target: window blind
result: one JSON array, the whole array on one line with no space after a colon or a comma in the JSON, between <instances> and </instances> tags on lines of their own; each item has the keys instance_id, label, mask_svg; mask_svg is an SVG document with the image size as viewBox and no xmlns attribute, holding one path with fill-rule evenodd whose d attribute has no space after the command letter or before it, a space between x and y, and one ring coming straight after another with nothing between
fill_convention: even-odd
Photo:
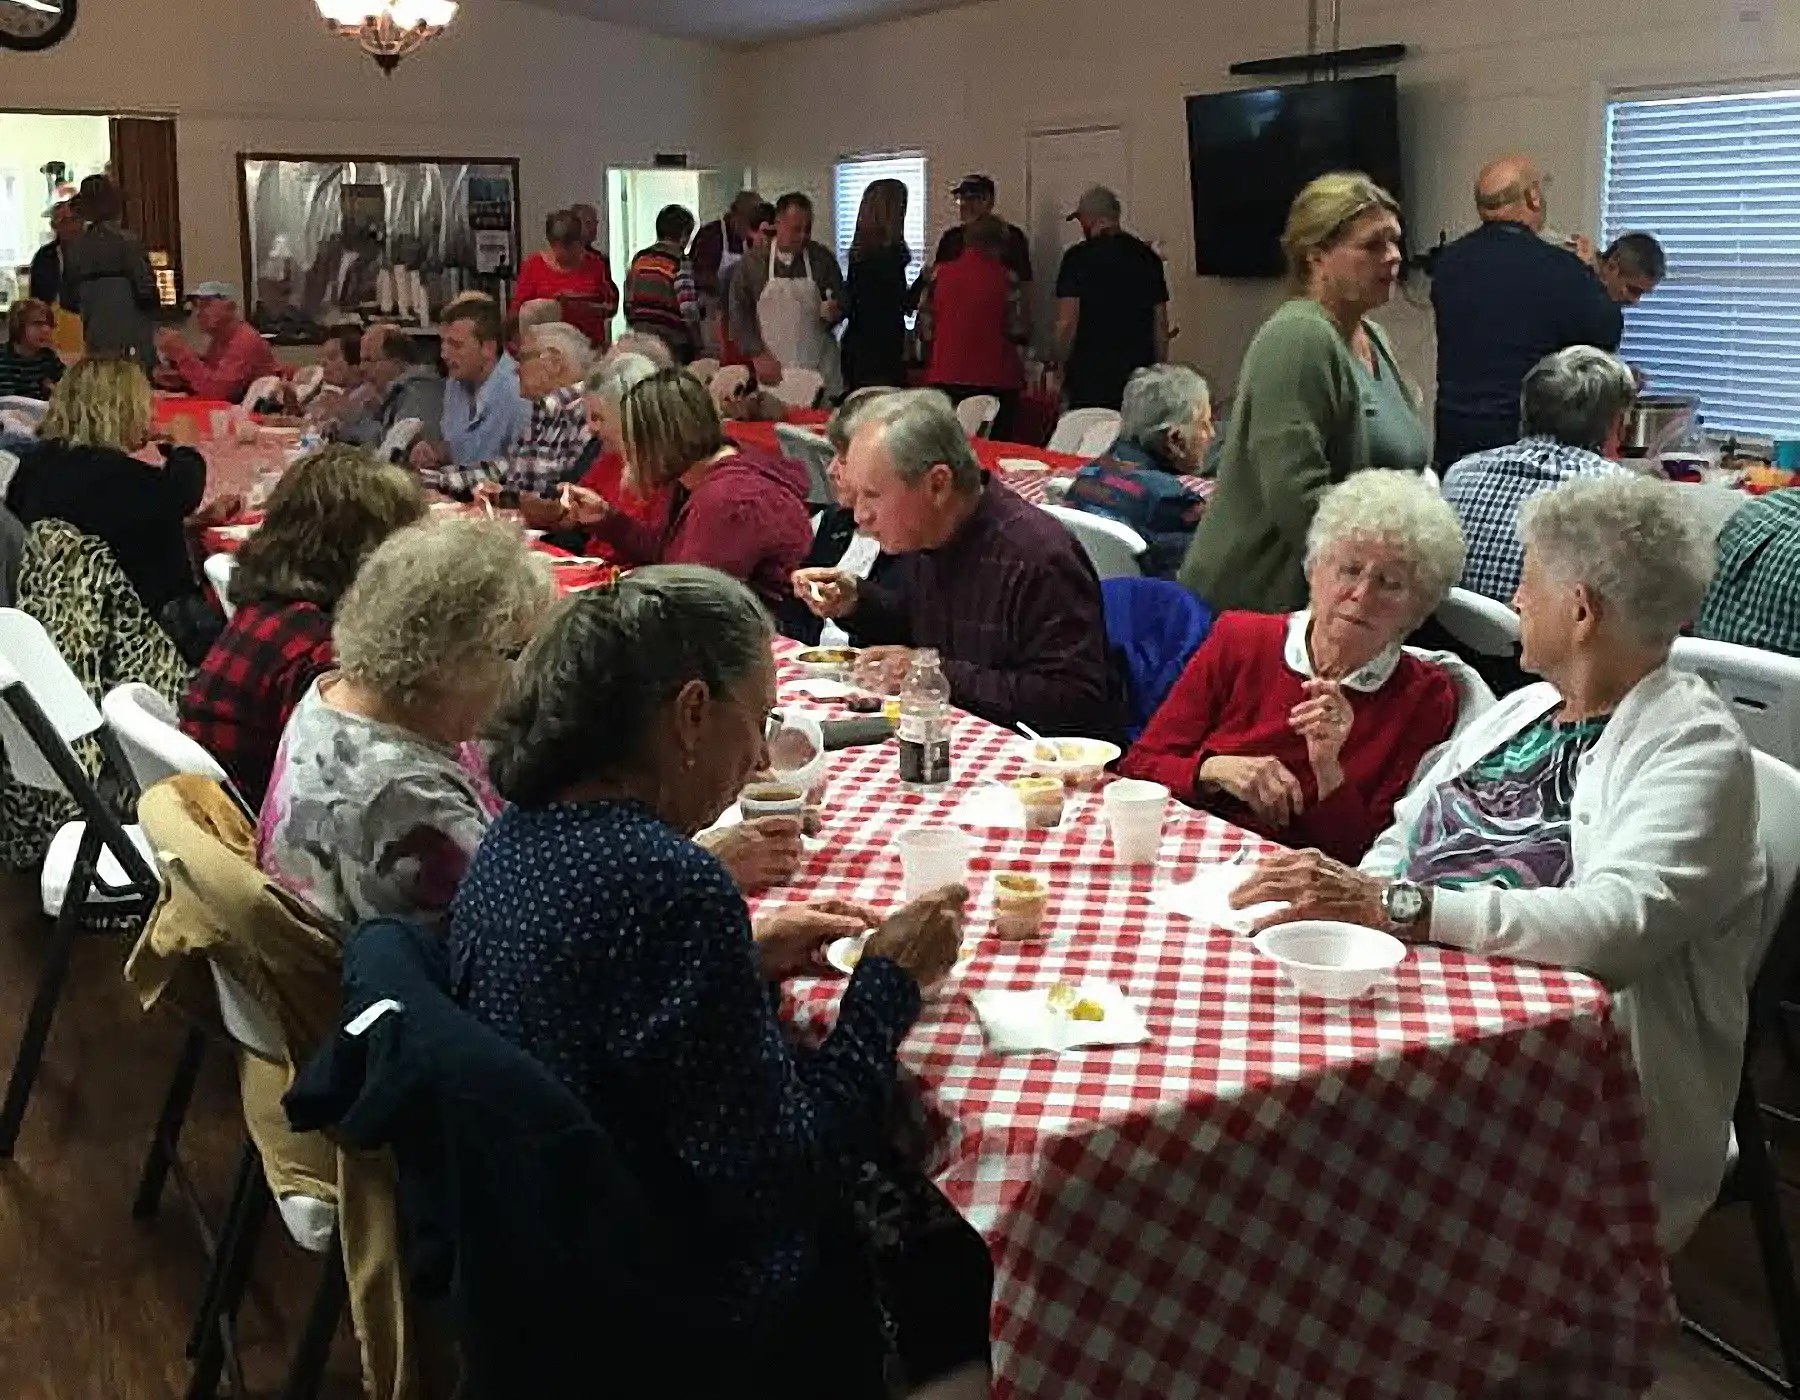
<instances>
[{"instance_id":1,"label":"window blind","mask_svg":"<svg viewBox=\"0 0 1800 1400\"><path fill-rule=\"evenodd\" d=\"M1786 436L1800 433L1800 91L1764 91L1698 96L1621 100L1609 102L1601 236L1607 242L1628 231L1650 231L1663 243L1669 260L1669 278L1638 306L1627 310L1623 354L1648 377L1650 390L1698 394L1705 423L1710 429Z\"/></svg>"},{"instance_id":2,"label":"window blind","mask_svg":"<svg viewBox=\"0 0 1800 1400\"><path fill-rule=\"evenodd\" d=\"M884 178L898 179L906 185L909 194L905 224L905 240L911 256L907 282L915 280L925 261L926 213L928 202L925 156L917 152L874 155L842 160L835 166L834 187L835 247L841 266L848 271L848 256L863 195L870 184Z\"/></svg>"}]
</instances>

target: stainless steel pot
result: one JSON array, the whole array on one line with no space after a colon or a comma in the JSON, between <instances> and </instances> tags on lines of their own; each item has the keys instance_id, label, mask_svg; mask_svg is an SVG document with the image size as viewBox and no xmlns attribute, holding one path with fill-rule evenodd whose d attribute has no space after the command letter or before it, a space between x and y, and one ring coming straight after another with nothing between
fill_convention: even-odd
<instances>
[{"instance_id":1,"label":"stainless steel pot","mask_svg":"<svg viewBox=\"0 0 1800 1400\"><path fill-rule=\"evenodd\" d=\"M1627 420L1621 443L1622 455L1630 457L1655 457L1669 445L1681 439L1699 416L1700 401L1697 396L1680 394L1645 394L1638 397Z\"/></svg>"}]
</instances>

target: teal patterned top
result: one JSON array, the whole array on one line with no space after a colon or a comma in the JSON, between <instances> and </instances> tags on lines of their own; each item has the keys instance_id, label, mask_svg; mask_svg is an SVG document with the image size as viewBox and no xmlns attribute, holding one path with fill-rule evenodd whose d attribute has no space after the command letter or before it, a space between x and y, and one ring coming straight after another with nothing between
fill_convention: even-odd
<instances>
[{"instance_id":1,"label":"teal patterned top","mask_svg":"<svg viewBox=\"0 0 1800 1400\"><path fill-rule=\"evenodd\" d=\"M1492 885L1510 889L1553 888L1565 885L1571 873L1570 810L1581 759L1600 738L1608 719L1604 716L1568 724L1557 722L1553 712L1511 737L1465 771L1445 781L1431 795L1409 836L1405 878L1417 884L1453 889Z\"/></svg>"}]
</instances>

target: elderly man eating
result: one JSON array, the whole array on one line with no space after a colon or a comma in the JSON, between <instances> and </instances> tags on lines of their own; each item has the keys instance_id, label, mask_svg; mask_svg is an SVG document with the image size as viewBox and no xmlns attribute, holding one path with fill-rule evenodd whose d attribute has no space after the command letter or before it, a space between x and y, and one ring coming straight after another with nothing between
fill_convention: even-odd
<instances>
[{"instance_id":1,"label":"elderly man eating","mask_svg":"<svg viewBox=\"0 0 1800 1400\"><path fill-rule=\"evenodd\" d=\"M257 379L281 372L273 351L259 332L239 316L235 287L226 282L212 281L201 283L193 292L195 326L209 338L205 349L197 355L180 333L170 327L156 332L156 349L169 364L157 368L152 378L160 388L186 391L203 398L238 402Z\"/></svg>"},{"instance_id":2,"label":"elderly man eating","mask_svg":"<svg viewBox=\"0 0 1800 1400\"><path fill-rule=\"evenodd\" d=\"M445 385L434 365L422 362L429 353L401 328L391 324L375 324L362 333L361 358L366 381L378 397L373 413L352 423L339 425L337 439L371 447L381 442L400 420L411 418L419 421L421 439L434 444L440 441Z\"/></svg>"},{"instance_id":3,"label":"elderly man eating","mask_svg":"<svg viewBox=\"0 0 1800 1400\"><path fill-rule=\"evenodd\" d=\"M792 577L796 595L822 618L840 620L901 675L912 647L937 649L956 705L1008 728L1022 721L1046 734L1108 738L1120 731L1122 718L1108 652L1099 584L1085 555L1059 523L983 472L946 398L934 391L888 393L871 402L856 426L845 468L847 488L854 497L857 528L898 559L891 586L863 581L837 569L801 568Z\"/></svg>"},{"instance_id":4,"label":"elderly man eating","mask_svg":"<svg viewBox=\"0 0 1800 1400\"><path fill-rule=\"evenodd\" d=\"M574 479L588 435L587 414L581 385L592 356L588 340L569 323L555 322L536 326L525 333L518 364L520 392L530 401L530 423L515 447L506 456L469 465L421 471L423 482L449 494L493 495L506 490L526 495L550 496L561 483Z\"/></svg>"},{"instance_id":5,"label":"elderly man eating","mask_svg":"<svg viewBox=\"0 0 1800 1400\"><path fill-rule=\"evenodd\" d=\"M1309 850L1270 857L1233 893L1233 903L1284 902L1264 924L1319 916L1389 929L1403 938L1583 970L1615 992L1614 1019L1631 1039L1644 1093L1664 1248L1677 1249L1713 1201L1722 1176L1748 1015L1747 991L1763 952L1760 915L1765 882L1752 754L1734 716L1703 679L1669 669L1670 644L1699 608L1714 566L1705 535L1671 485L1622 475L1573 482L1531 499L1521 516L1526 558L1518 594L1524 666L1546 680L1508 696L1457 736L1395 809L1395 821L1356 869Z\"/></svg>"}]
</instances>

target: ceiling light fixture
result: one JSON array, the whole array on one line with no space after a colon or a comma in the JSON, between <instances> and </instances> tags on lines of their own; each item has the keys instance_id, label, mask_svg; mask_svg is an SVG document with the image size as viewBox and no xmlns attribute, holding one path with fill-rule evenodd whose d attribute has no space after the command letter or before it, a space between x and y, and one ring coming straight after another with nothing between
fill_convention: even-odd
<instances>
[{"instance_id":1,"label":"ceiling light fixture","mask_svg":"<svg viewBox=\"0 0 1800 1400\"><path fill-rule=\"evenodd\" d=\"M455 0L313 0L328 29L340 36L354 39L386 74L391 74L401 59L444 31L459 9Z\"/></svg>"}]
</instances>

